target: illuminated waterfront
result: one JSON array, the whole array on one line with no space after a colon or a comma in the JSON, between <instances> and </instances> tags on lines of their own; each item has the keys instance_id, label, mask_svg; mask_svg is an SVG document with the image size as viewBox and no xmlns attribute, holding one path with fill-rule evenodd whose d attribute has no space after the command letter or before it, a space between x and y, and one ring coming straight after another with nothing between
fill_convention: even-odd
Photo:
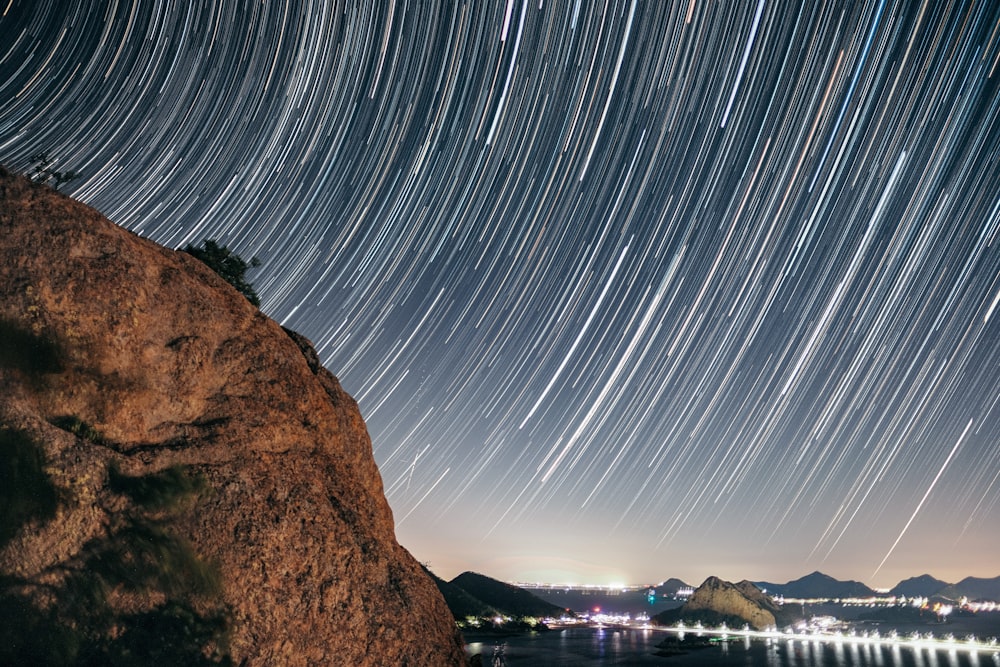
<instances>
[{"instance_id":1,"label":"illuminated waterfront","mask_svg":"<svg viewBox=\"0 0 1000 667\"><path fill-rule=\"evenodd\" d=\"M493 658L503 658L502 664L512 667L543 664L549 667L571 666L600 667L611 665L767 665L774 667L796 666L965 667L1000 667L1000 648L991 640L948 638L835 634L802 634L793 632L738 630L723 628L656 628L640 625L589 623L555 624L551 631L506 637L470 637L466 648L469 655L482 654L484 665L490 665ZM705 647L682 651L665 657L657 654L665 638L706 637Z\"/></svg>"},{"instance_id":2,"label":"illuminated waterfront","mask_svg":"<svg viewBox=\"0 0 1000 667\"><path fill-rule=\"evenodd\" d=\"M679 625L679 627L656 629L663 632L673 633L682 638L687 634L702 636L718 637L722 640L738 639L753 640L765 640L769 642L781 642L809 644L822 643L837 645L905 647L919 650L950 651L961 651L969 653L982 653L1000 656L1000 648L996 637L982 639L972 636L959 639L950 635L935 637L932 633L907 635L890 632L883 636L878 633L832 632L800 632L771 629L758 631L747 628L739 629L731 629L724 626L718 628L686 627Z\"/></svg>"},{"instance_id":3,"label":"illuminated waterfront","mask_svg":"<svg viewBox=\"0 0 1000 667\"><path fill-rule=\"evenodd\" d=\"M793 609L802 621L755 631L746 626L710 627L688 624L667 627L650 620L666 609L675 609L688 598L659 586L630 586L590 587L535 584L525 586L548 601L576 610L577 617L544 621L553 631L569 633L557 639L542 633L534 640L513 640L503 647L511 657L506 664L624 665L628 664L747 665L856 665L950 667L969 665L1000 667L1000 609L995 601L896 596L884 594L854 598L779 598L781 606Z\"/></svg>"}]
</instances>

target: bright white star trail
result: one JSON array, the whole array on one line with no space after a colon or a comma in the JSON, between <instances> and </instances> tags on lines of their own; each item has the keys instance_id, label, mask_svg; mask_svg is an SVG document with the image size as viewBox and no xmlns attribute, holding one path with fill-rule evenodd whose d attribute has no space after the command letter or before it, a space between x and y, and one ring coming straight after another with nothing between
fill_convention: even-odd
<instances>
[{"instance_id":1,"label":"bright white star trail","mask_svg":"<svg viewBox=\"0 0 1000 667\"><path fill-rule=\"evenodd\" d=\"M24 171L39 150L84 176L63 188L130 230L174 248L210 237L263 264L248 275L262 296L262 311L313 340L323 361L360 402L402 544L444 577L469 569L510 580L650 582L676 576L697 584L706 575L784 582L813 570L882 587L925 572L949 581L1000 574L1000 8L997 2L554 2L550 0L325 2L4 0L0 22L0 161Z\"/></svg>"}]
</instances>

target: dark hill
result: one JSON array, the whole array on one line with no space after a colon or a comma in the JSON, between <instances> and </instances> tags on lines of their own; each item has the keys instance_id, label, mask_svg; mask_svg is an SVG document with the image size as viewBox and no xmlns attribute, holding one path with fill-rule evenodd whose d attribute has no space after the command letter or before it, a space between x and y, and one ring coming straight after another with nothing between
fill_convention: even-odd
<instances>
[{"instance_id":1,"label":"dark hill","mask_svg":"<svg viewBox=\"0 0 1000 667\"><path fill-rule=\"evenodd\" d=\"M951 585L928 574L924 574L919 576L910 578L899 582L896 586L891 589L890 594L898 597L903 596L908 598L917 597L929 597Z\"/></svg>"},{"instance_id":2,"label":"dark hill","mask_svg":"<svg viewBox=\"0 0 1000 667\"><path fill-rule=\"evenodd\" d=\"M775 596L781 595L790 598L817 599L833 599L871 597L877 594L865 584L855 581L841 581L820 572L816 571L798 579L782 584L760 582L755 585L766 591L768 595Z\"/></svg>"},{"instance_id":3,"label":"dark hill","mask_svg":"<svg viewBox=\"0 0 1000 667\"><path fill-rule=\"evenodd\" d=\"M962 596L974 601L979 600L1000 601L1000 576L991 578L983 578L970 576L953 585L945 587L936 594L954 600L959 600Z\"/></svg>"},{"instance_id":4,"label":"dark hill","mask_svg":"<svg viewBox=\"0 0 1000 667\"><path fill-rule=\"evenodd\" d=\"M680 589L691 588L688 584L681 580L676 578L669 578L656 587L660 595L674 597Z\"/></svg>"},{"instance_id":5,"label":"dark hill","mask_svg":"<svg viewBox=\"0 0 1000 667\"><path fill-rule=\"evenodd\" d=\"M565 609L545 601L526 590L474 572L465 572L452 579L450 583L464 591L473 598L479 600L503 614L515 617L560 617L566 613Z\"/></svg>"},{"instance_id":6,"label":"dark hill","mask_svg":"<svg viewBox=\"0 0 1000 667\"><path fill-rule=\"evenodd\" d=\"M432 579L442 594L452 614L458 622L469 617L479 618L497 615L499 611L481 600L476 598L457 585L444 580L425 568L428 574Z\"/></svg>"}]
</instances>

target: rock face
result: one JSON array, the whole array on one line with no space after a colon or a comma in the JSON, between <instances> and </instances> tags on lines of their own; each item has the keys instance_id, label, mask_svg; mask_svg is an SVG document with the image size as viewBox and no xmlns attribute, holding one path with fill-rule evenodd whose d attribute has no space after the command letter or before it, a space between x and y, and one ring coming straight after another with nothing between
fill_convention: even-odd
<instances>
[{"instance_id":1,"label":"rock face","mask_svg":"<svg viewBox=\"0 0 1000 667\"><path fill-rule=\"evenodd\" d=\"M776 614L780 614L779 608L751 582L745 581L733 584L713 576L706 579L694 592L684 606L676 610L669 610L656 617L657 622L669 624L681 620L696 620L714 624L724 622L732 624L736 622L745 622L755 629L761 629L776 625Z\"/></svg>"},{"instance_id":2,"label":"rock face","mask_svg":"<svg viewBox=\"0 0 1000 667\"><path fill-rule=\"evenodd\" d=\"M165 524L220 574L222 603L230 616L228 651L236 665L456 665L465 663L462 641L441 595L413 557L395 541L393 521L358 405L320 363L307 340L275 324L196 258L160 247L110 223L93 209L0 168L0 348L0 429L4 443L34 442L58 508L23 514L11 534L0 536L0 575L21 585L19 594L44 607L47 598L30 593L39 582L59 582L55 572L68 563L81 568L82 554L136 502L115 489L115 474L134 481L177 469L204 481L207 487L183 512L150 514L157 527ZM115 604L134 613L163 602L163 593L130 596L120 589ZM24 481L23 467L8 466L6 476Z\"/></svg>"},{"instance_id":3,"label":"rock face","mask_svg":"<svg viewBox=\"0 0 1000 667\"><path fill-rule=\"evenodd\" d=\"M710 577L698 587L685 605L685 609L690 611L701 610L711 611L726 616L734 616L744 620L753 627L758 629L775 625L774 612L769 608L772 604L752 583L744 581L735 585L715 577Z\"/></svg>"}]
</instances>

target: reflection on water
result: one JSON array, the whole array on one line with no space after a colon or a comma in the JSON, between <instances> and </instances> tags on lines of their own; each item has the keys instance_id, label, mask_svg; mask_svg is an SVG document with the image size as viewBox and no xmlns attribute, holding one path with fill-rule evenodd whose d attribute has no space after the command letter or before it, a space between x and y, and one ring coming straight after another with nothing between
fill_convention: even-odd
<instances>
[{"instance_id":1,"label":"reflection on water","mask_svg":"<svg viewBox=\"0 0 1000 667\"><path fill-rule=\"evenodd\" d=\"M835 642L818 639L775 639L753 640L747 637L736 638L677 655L657 656L658 646L669 633L660 630L624 629L569 628L562 630L505 637L467 636L466 652L471 656L481 653L483 666L492 667L495 656L502 656L503 665L511 667L539 665L546 667L604 667L614 665L717 666L820 667L1000 667L1000 652L989 650L975 651L847 641Z\"/></svg>"}]
</instances>

